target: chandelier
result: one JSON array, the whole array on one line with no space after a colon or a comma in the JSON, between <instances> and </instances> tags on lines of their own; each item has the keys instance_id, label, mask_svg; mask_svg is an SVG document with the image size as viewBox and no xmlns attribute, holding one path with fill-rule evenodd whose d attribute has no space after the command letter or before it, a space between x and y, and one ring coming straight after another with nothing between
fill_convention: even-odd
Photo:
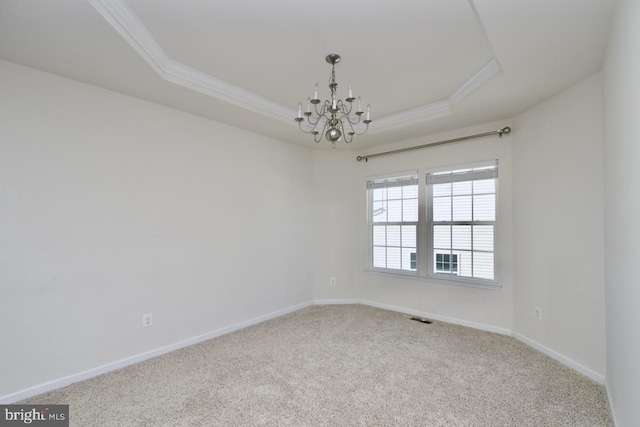
<instances>
[{"instance_id":1,"label":"chandelier","mask_svg":"<svg viewBox=\"0 0 640 427\"><path fill-rule=\"evenodd\" d=\"M329 81L331 96L330 100L325 100L322 106L317 108L321 101L318 97L318 86L316 82L313 98L307 98L306 112L303 112L302 102L298 104L298 114L295 119L298 123L301 131L308 134L312 134L316 143L319 143L323 135L335 148L335 143L344 137L346 143L352 142L354 135L363 135L368 129L369 125L372 121L370 117L370 104L366 108L366 115L362 108L361 98L357 97L357 109L353 118L351 115L356 99L353 94L351 81L348 85L348 96L344 102L336 96L337 83L335 79L335 66L342 58L337 54L330 54L326 56L326 61L332 65L332 69ZM302 125L304 121L307 128L310 124L310 130L305 130ZM360 122L365 125L364 130L359 126ZM364 114L366 119L361 120Z\"/></svg>"}]
</instances>

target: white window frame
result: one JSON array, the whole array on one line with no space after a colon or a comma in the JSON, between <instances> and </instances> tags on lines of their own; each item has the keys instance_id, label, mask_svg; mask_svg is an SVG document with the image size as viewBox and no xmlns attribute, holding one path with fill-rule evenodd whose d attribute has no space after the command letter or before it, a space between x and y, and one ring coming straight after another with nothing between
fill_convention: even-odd
<instances>
[{"instance_id":1,"label":"white window frame","mask_svg":"<svg viewBox=\"0 0 640 427\"><path fill-rule=\"evenodd\" d=\"M466 169L473 169L489 167L495 167L495 210L495 219L492 221L463 221L457 222L452 220L448 223L463 225L493 225L494 229L493 239L493 279L487 279L475 277L466 277L458 275L442 273L438 273L434 265L435 252L434 247L434 236L432 231L434 223L433 216L433 202L432 186L425 179L426 201L426 208L427 216L426 220L427 228L427 276L434 279L457 282L463 284L468 283L492 287L499 286L498 273L497 252L498 216L498 160L487 161L427 169L424 174L425 176L444 172ZM460 271L460 264L461 260L459 258L458 263L458 268Z\"/></svg>"},{"instance_id":2,"label":"white window frame","mask_svg":"<svg viewBox=\"0 0 640 427\"><path fill-rule=\"evenodd\" d=\"M499 266L499 255L498 238L500 226L500 222L498 213L499 209L498 160L484 161L439 167L420 170L418 174L419 214L417 227L416 246L417 268L415 272L411 271L381 268L373 267L373 222L371 217L372 209L372 192L367 189L367 228L368 236L367 261L366 271L370 273L398 277L472 287L497 290L501 289L501 284ZM494 276L493 280L474 277L465 277L454 274L435 273L435 254L433 248L433 223L432 218L433 212L431 186L427 184L427 174L465 169L483 168L489 166L496 166L495 185L495 209L493 254L494 258ZM416 170L375 176L367 178L367 182L373 180L405 176L416 173ZM458 257L458 271L460 271L460 261Z\"/></svg>"},{"instance_id":3,"label":"white window frame","mask_svg":"<svg viewBox=\"0 0 640 427\"><path fill-rule=\"evenodd\" d=\"M421 175L419 170L410 170L408 171L374 176L367 178L367 183L392 178L400 178L415 175L418 180L418 221L412 222L387 222L377 223L373 221L373 195L369 188L367 188L367 227L368 241L367 270L387 274L416 277L419 273L420 269L419 254L418 256L421 239L421 234L420 223L425 221L422 220L423 215L422 202L424 196L420 185ZM416 225L416 271L388 268L374 267L374 256L373 227L376 225L384 225Z\"/></svg>"}]
</instances>

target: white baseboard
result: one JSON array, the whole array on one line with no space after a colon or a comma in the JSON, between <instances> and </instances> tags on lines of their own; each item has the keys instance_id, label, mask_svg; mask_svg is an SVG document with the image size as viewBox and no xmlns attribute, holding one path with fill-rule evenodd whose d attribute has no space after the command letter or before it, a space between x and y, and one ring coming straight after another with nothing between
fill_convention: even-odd
<instances>
[{"instance_id":1,"label":"white baseboard","mask_svg":"<svg viewBox=\"0 0 640 427\"><path fill-rule=\"evenodd\" d=\"M119 360L94 368L41 384L0 397L0 404L9 404L59 388L103 374L112 371L173 351L195 344L259 323L311 306L313 302L309 301L264 315L225 327L169 345Z\"/></svg>"},{"instance_id":2,"label":"white baseboard","mask_svg":"<svg viewBox=\"0 0 640 427\"><path fill-rule=\"evenodd\" d=\"M606 384L604 376L588 368L549 348L514 331L513 330L512 336L516 339L556 360L568 367L582 374L596 382L602 385Z\"/></svg>"},{"instance_id":3,"label":"white baseboard","mask_svg":"<svg viewBox=\"0 0 640 427\"><path fill-rule=\"evenodd\" d=\"M616 417L614 409L612 402L612 400L608 383L605 377L605 382L604 384L607 400L612 418L613 423L614 427L618 425L617 420L616 422Z\"/></svg>"},{"instance_id":4,"label":"white baseboard","mask_svg":"<svg viewBox=\"0 0 640 427\"><path fill-rule=\"evenodd\" d=\"M511 336L558 361L606 387L605 377L566 357L524 336L509 329L440 315L361 299L320 299L306 302L225 327L169 345L136 355L118 360L104 365L31 387L0 397L0 404L9 404L84 380L136 363L207 340L308 307L314 305L360 304L422 317L490 332ZM615 416L612 405L610 404L611 411L615 422ZM609 392L607 387L607 395L609 398Z\"/></svg>"}]
</instances>

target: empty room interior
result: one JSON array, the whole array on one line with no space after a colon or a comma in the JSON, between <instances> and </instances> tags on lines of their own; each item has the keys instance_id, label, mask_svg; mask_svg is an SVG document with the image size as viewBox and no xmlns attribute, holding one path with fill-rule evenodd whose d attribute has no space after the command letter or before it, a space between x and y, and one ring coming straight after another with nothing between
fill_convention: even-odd
<instances>
[{"instance_id":1,"label":"empty room interior","mask_svg":"<svg viewBox=\"0 0 640 427\"><path fill-rule=\"evenodd\" d=\"M0 421L13 425L56 409L69 425L83 426L421 426L556 425L632 427L640 425L640 81L640 0L552 0L306 1L0 0L0 405Z\"/></svg>"}]
</instances>

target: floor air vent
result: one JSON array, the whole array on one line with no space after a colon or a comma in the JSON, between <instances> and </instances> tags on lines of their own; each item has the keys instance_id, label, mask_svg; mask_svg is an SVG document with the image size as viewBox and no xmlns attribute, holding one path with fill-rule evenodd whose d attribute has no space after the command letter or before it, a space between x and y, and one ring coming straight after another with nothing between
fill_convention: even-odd
<instances>
[{"instance_id":1,"label":"floor air vent","mask_svg":"<svg viewBox=\"0 0 640 427\"><path fill-rule=\"evenodd\" d=\"M425 318L416 317L412 317L411 320L416 321L427 324L429 324L433 323L433 321Z\"/></svg>"}]
</instances>

